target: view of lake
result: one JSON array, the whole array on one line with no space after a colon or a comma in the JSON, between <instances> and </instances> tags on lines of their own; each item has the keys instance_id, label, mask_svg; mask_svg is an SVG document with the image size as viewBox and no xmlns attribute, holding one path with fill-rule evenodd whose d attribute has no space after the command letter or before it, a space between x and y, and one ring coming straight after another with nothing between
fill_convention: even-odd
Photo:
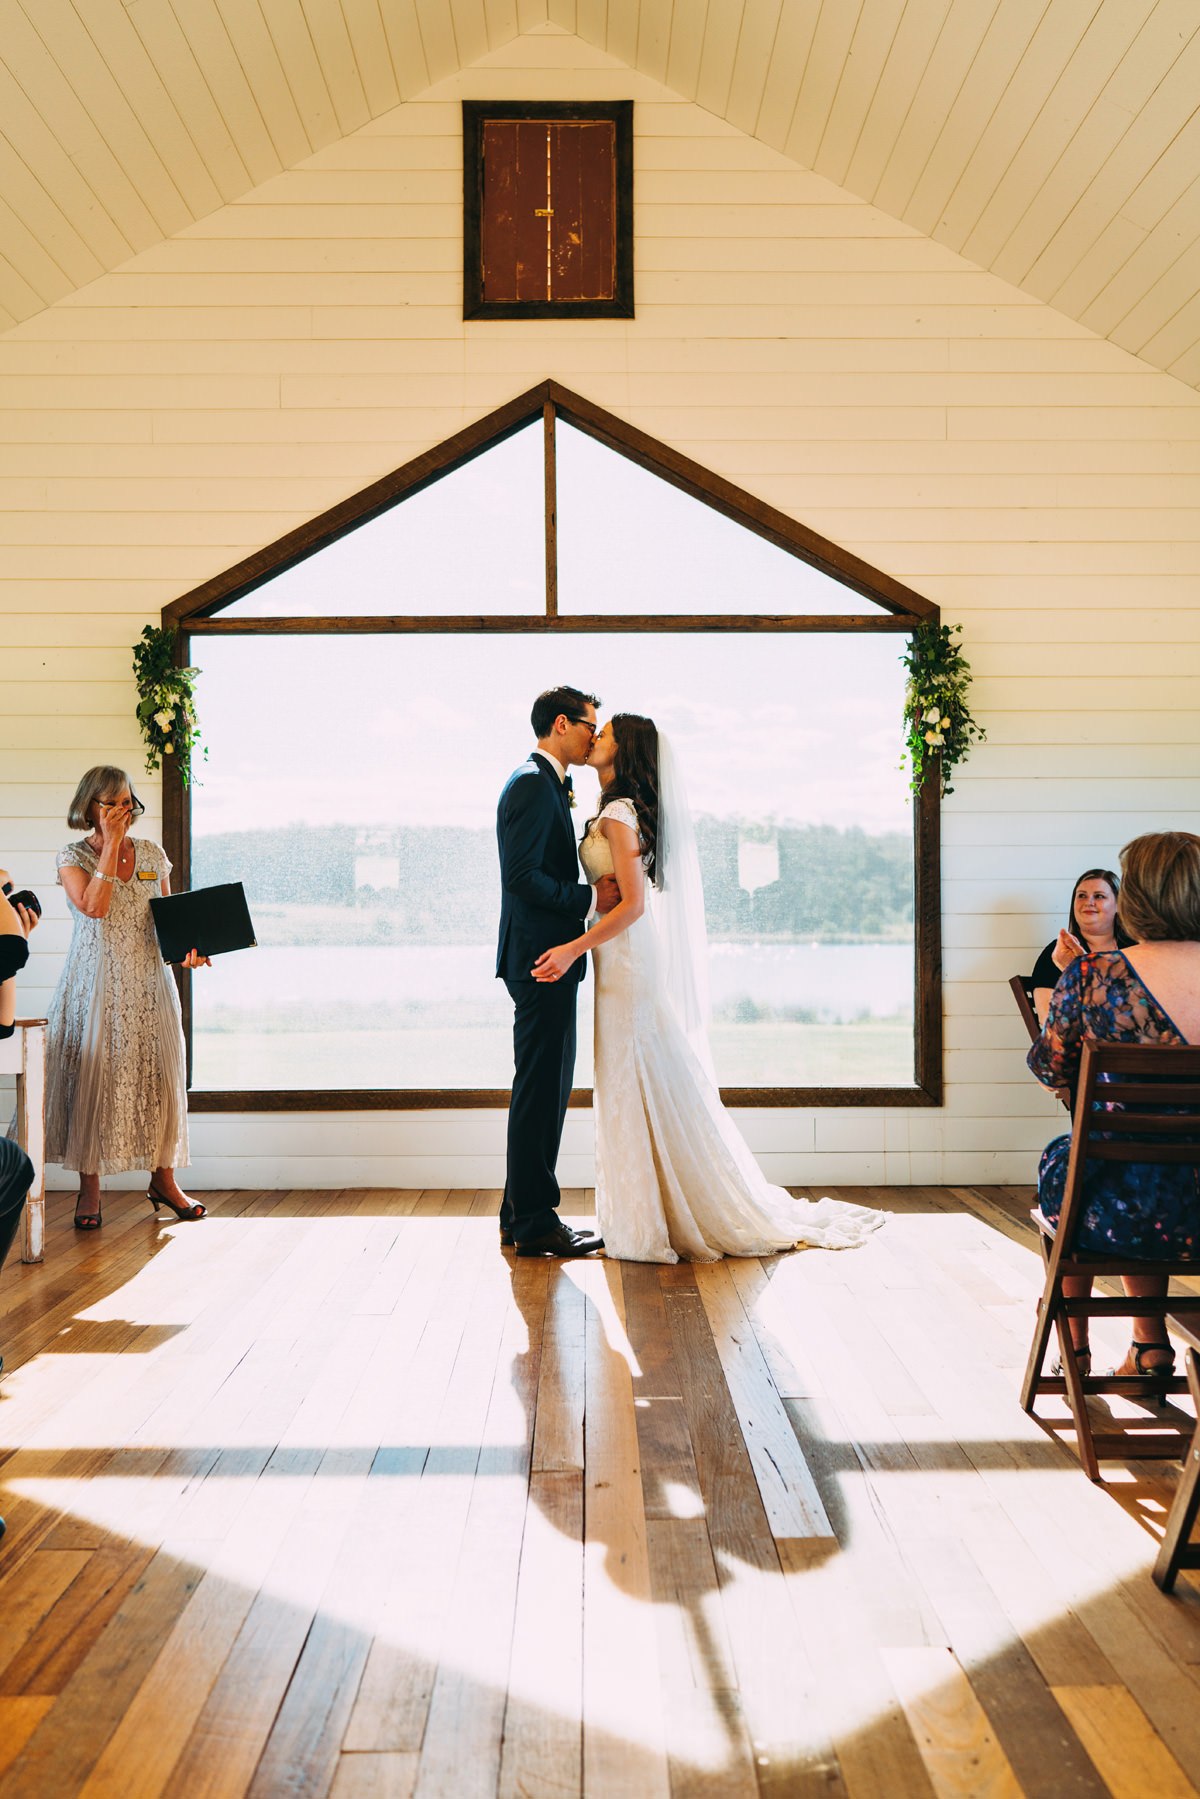
<instances>
[{"instance_id":1,"label":"view of lake","mask_svg":"<svg viewBox=\"0 0 1200 1799\"><path fill-rule=\"evenodd\" d=\"M440 945L265 947L220 959L195 982L195 1083L198 1087L373 1086L505 1086L511 1078L511 1006L495 976L492 945ZM763 1066L771 1069L771 1084L905 1083L912 1079L913 950L911 943L855 944L717 943L711 949L710 965L715 1019L713 1038L719 1072L726 1084L759 1084ZM578 1085L591 1083L591 978L580 992Z\"/></svg>"}]
</instances>

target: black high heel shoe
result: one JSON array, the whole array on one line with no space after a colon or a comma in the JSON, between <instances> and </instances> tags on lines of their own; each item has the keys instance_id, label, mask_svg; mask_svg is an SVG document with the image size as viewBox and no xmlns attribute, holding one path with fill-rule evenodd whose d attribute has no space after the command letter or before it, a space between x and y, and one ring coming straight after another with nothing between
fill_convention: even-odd
<instances>
[{"instance_id":1,"label":"black high heel shoe","mask_svg":"<svg viewBox=\"0 0 1200 1799\"><path fill-rule=\"evenodd\" d=\"M102 1222L101 1203L98 1198L95 1212L79 1213L78 1206L81 1195L77 1198L74 1219L74 1228L78 1231L91 1231L101 1228Z\"/></svg>"},{"instance_id":2,"label":"black high heel shoe","mask_svg":"<svg viewBox=\"0 0 1200 1799\"><path fill-rule=\"evenodd\" d=\"M168 1207L180 1221L197 1221L207 1216L207 1209L201 1202L191 1202L182 1205L165 1195L157 1192L152 1180L146 1196L156 1213L161 1205Z\"/></svg>"}]
</instances>

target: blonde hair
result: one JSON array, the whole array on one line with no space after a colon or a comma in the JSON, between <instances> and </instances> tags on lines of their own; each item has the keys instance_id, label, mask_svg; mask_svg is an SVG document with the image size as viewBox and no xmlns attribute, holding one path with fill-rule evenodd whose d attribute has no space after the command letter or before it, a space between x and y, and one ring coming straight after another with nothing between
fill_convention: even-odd
<instances>
[{"instance_id":1,"label":"blonde hair","mask_svg":"<svg viewBox=\"0 0 1200 1799\"><path fill-rule=\"evenodd\" d=\"M79 783L67 812L67 826L72 829L90 831L97 827L91 816L91 808L104 794L117 792L128 786L131 798L136 804L141 805L126 771L113 765L98 765L86 771Z\"/></svg>"},{"instance_id":2,"label":"blonde hair","mask_svg":"<svg viewBox=\"0 0 1200 1799\"><path fill-rule=\"evenodd\" d=\"M1133 941L1200 941L1200 836L1182 830L1146 834L1131 841L1121 852L1122 884L1118 902L1118 917Z\"/></svg>"}]
</instances>

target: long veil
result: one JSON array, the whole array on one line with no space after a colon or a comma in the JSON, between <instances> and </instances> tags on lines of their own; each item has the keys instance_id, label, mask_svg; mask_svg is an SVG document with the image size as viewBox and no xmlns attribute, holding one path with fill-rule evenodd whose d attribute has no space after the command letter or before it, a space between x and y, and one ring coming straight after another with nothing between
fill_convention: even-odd
<instances>
[{"instance_id":1,"label":"long veil","mask_svg":"<svg viewBox=\"0 0 1200 1799\"><path fill-rule=\"evenodd\" d=\"M692 1049L713 1086L718 1085L708 1034L711 1012L706 921L697 842L683 778L671 742L661 730L658 734L659 812L658 861L660 888L652 889L652 914L660 948L664 985L671 1004Z\"/></svg>"}]
</instances>

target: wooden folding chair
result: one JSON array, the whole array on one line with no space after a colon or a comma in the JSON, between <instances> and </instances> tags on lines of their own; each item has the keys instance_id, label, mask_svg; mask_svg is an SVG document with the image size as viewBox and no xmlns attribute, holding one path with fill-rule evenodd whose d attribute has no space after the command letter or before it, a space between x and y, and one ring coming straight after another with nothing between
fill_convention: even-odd
<instances>
[{"instance_id":1,"label":"wooden folding chair","mask_svg":"<svg viewBox=\"0 0 1200 1799\"><path fill-rule=\"evenodd\" d=\"M1085 1401L1089 1395L1115 1393L1146 1401L1188 1390L1184 1376L1130 1377L1081 1375L1068 1324L1072 1317L1200 1315L1200 1302L1169 1296L1169 1279L1200 1274L1200 1260L1155 1261L1091 1252L1077 1244L1085 1210L1083 1183L1087 1165L1098 1162L1200 1167L1200 1048L1151 1045L1122 1046L1089 1042L1084 1047L1077 1090L1069 1165L1058 1226L1051 1225L1036 1208L1032 1213L1046 1266L1046 1279L1021 1394L1022 1408L1031 1415L1041 1394L1065 1394L1072 1414L1080 1459L1090 1479L1100 1480L1099 1459L1177 1458L1184 1453L1195 1422L1177 1408L1167 1407L1168 1430L1148 1431L1142 1419L1105 1432L1093 1432ZM1097 1296L1066 1298L1062 1283L1067 1276L1116 1277L1125 1274L1167 1276L1168 1292L1162 1299ZM1060 1377L1041 1373L1052 1335L1057 1334L1063 1372ZM1097 1102L1117 1104L1121 1110L1097 1110Z\"/></svg>"},{"instance_id":2,"label":"wooden folding chair","mask_svg":"<svg viewBox=\"0 0 1200 1799\"><path fill-rule=\"evenodd\" d=\"M1200 1543L1191 1543L1191 1535L1200 1505L1200 1325L1200 1318L1172 1313L1168 1323L1185 1340L1187 1378L1197 1417L1196 1427L1166 1523L1163 1539L1153 1571L1153 1579L1163 1591L1171 1592L1180 1569L1200 1569Z\"/></svg>"},{"instance_id":3,"label":"wooden folding chair","mask_svg":"<svg viewBox=\"0 0 1200 1799\"><path fill-rule=\"evenodd\" d=\"M1041 1027L1038 1021L1033 1003L1033 985L1029 976L1015 975L1010 978L1009 985L1031 1042L1037 1041L1041 1033ZM1072 1108L1070 1098L1065 1091L1058 1095L1060 1101L1068 1111Z\"/></svg>"},{"instance_id":4,"label":"wooden folding chair","mask_svg":"<svg viewBox=\"0 0 1200 1799\"><path fill-rule=\"evenodd\" d=\"M1041 1027L1038 1021L1034 1007L1032 982L1028 976L1015 975L1010 978L1009 985L1031 1042L1036 1041L1041 1033Z\"/></svg>"}]
</instances>

